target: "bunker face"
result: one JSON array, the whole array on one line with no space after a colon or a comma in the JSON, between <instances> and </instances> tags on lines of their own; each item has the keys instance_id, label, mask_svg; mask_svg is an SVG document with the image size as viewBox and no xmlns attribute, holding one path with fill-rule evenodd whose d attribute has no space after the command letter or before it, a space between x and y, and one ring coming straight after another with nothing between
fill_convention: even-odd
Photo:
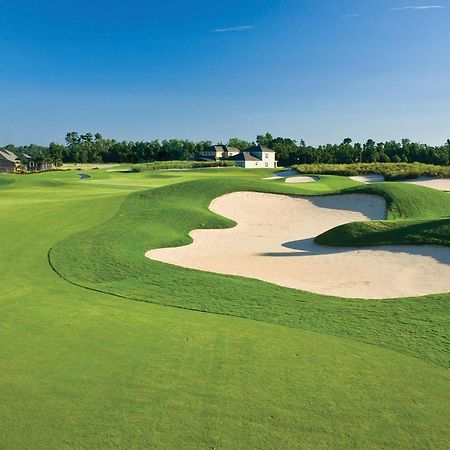
<instances>
[{"instance_id":1,"label":"bunker face","mask_svg":"<svg viewBox=\"0 0 450 450\"><path fill-rule=\"evenodd\" d=\"M405 182L425 187L433 188L438 190L450 192L450 178L435 178L423 177L413 180L406 180Z\"/></svg>"},{"instance_id":2,"label":"bunker face","mask_svg":"<svg viewBox=\"0 0 450 450\"><path fill-rule=\"evenodd\" d=\"M443 191L447 191L450 192L450 178L443 178L421 177L421 178L406 180L398 180L401 182L427 187ZM373 183L386 181L383 175L370 174L365 175L355 176L349 177L350 179L364 183Z\"/></svg>"},{"instance_id":3,"label":"bunker face","mask_svg":"<svg viewBox=\"0 0 450 450\"><path fill-rule=\"evenodd\" d=\"M298 176L298 172L294 170L289 170L276 173L272 176L264 179L267 180L276 180L285 179L285 183L308 183L317 181L319 177L303 176Z\"/></svg>"},{"instance_id":4,"label":"bunker face","mask_svg":"<svg viewBox=\"0 0 450 450\"><path fill-rule=\"evenodd\" d=\"M370 219L384 219L386 214L385 202L381 197L357 194L306 198L247 192L227 194L214 200L210 206L212 211L238 222L235 228L220 230L196 230L190 233L195 242L188 246L148 251L146 256L152 259L184 267L212 272L249 277L292 288L324 294L353 298L389 298L422 295L450 291L450 249L438 247L416 246L393 246L364 249L333 248L316 245L313 241L314 237L331 228L345 223Z\"/></svg>"},{"instance_id":5,"label":"bunker face","mask_svg":"<svg viewBox=\"0 0 450 450\"><path fill-rule=\"evenodd\" d=\"M380 182L384 182L386 178L382 175L372 174L367 174L365 175L354 176L348 177L352 180L364 183Z\"/></svg>"},{"instance_id":6,"label":"bunker face","mask_svg":"<svg viewBox=\"0 0 450 450\"><path fill-rule=\"evenodd\" d=\"M287 170L283 171L277 172L270 177L264 178L267 180L279 180L285 178L287 178L293 176L298 175L298 172L295 170Z\"/></svg>"},{"instance_id":7,"label":"bunker face","mask_svg":"<svg viewBox=\"0 0 450 450\"><path fill-rule=\"evenodd\" d=\"M287 178L285 182L288 183L307 183L314 182L318 180L318 178L306 176L297 176L293 177Z\"/></svg>"}]
</instances>

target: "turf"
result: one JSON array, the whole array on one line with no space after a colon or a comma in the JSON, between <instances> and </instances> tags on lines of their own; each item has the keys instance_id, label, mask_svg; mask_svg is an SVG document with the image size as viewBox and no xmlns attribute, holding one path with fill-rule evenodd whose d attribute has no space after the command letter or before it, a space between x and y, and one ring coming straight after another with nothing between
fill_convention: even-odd
<instances>
[{"instance_id":1,"label":"turf","mask_svg":"<svg viewBox=\"0 0 450 450\"><path fill-rule=\"evenodd\" d=\"M401 183L391 182L389 183L377 183L360 186L352 189L355 192L367 193L382 196L384 197L387 203L388 214L387 219L392 220L415 220L438 219L450 217L450 194L430 188Z\"/></svg>"},{"instance_id":2,"label":"turf","mask_svg":"<svg viewBox=\"0 0 450 450\"><path fill-rule=\"evenodd\" d=\"M129 195L119 211L112 219L55 245L50 252L51 263L57 272L67 280L76 284L127 298L190 309L244 317L347 337L392 348L417 356L423 356L443 365L448 362L445 350L446 342L437 337L432 348L423 336L441 336L446 327L446 317L442 315L447 296L432 296L428 302L420 298L393 302L343 300L282 288L263 282L190 270L148 260L142 256L150 249L189 244L191 240L188 234L192 229L229 227L235 224L210 212L207 207L213 198L237 190L247 190L292 193L306 192L311 193L334 192L336 185L329 185L341 181L335 177L325 177L324 186L319 182L303 187L239 177L203 179L168 186L157 190L141 192ZM396 211L402 209L404 219L408 211L397 204L394 196L388 205ZM396 329L397 313L409 322L400 329ZM385 184L384 196L389 197L396 189ZM423 189L407 188L404 192L420 194ZM356 191L374 192L370 187L358 187ZM415 317L426 320L422 327Z\"/></svg>"},{"instance_id":3,"label":"turf","mask_svg":"<svg viewBox=\"0 0 450 450\"><path fill-rule=\"evenodd\" d=\"M290 193L321 194L359 186L337 177L324 177L320 183L303 187L259 180L266 173L229 170L156 174L116 174L99 171L89 180L78 180L75 172L11 178L15 183L0 186L0 226L9 232L0 234L0 271L2 275L0 379L2 398L0 405L0 448L218 448L235 449L262 448L446 448L448 440L448 294L423 298L376 302L337 299L293 291L257 281L185 270L146 260L142 252L162 244L184 243L191 227L228 226L233 224L207 211L209 197L240 189ZM58 276L48 264L48 251L53 248L52 262L70 281L142 300L138 302L79 287Z\"/></svg>"},{"instance_id":4,"label":"turf","mask_svg":"<svg viewBox=\"0 0 450 450\"><path fill-rule=\"evenodd\" d=\"M388 212L387 221L372 221L346 224L327 231L314 239L318 244L337 247L389 245L437 245L450 246L450 193L442 192L433 189L399 183L378 183L352 189L353 192L360 192L383 196L387 202Z\"/></svg>"}]
</instances>

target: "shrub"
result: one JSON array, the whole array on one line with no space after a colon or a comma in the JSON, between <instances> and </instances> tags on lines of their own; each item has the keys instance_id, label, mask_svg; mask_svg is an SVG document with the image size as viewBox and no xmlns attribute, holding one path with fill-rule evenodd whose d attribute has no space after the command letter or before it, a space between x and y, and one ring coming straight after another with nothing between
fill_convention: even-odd
<instances>
[{"instance_id":1,"label":"shrub","mask_svg":"<svg viewBox=\"0 0 450 450\"><path fill-rule=\"evenodd\" d=\"M208 161L204 162L192 161L160 161L132 166L132 170L138 172L158 170L190 169L204 168L225 167L234 167L235 165L233 161Z\"/></svg>"},{"instance_id":2,"label":"shrub","mask_svg":"<svg viewBox=\"0 0 450 450\"><path fill-rule=\"evenodd\" d=\"M443 178L450 177L450 167L425 164L421 163L356 163L354 164L309 164L292 166L301 174L322 174L346 176L354 176L368 174L384 175L386 180L390 181L419 178L423 176L439 178Z\"/></svg>"}]
</instances>

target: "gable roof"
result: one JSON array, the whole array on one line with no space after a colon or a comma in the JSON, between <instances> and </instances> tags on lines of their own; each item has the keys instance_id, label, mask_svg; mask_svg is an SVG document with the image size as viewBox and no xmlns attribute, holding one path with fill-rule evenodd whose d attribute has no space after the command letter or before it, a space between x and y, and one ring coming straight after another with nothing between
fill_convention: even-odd
<instances>
[{"instance_id":1,"label":"gable roof","mask_svg":"<svg viewBox=\"0 0 450 450\"><path fill-rule=\"evenodd\" d=\"M213 151L221 153L222 152L239 152L240 150L234 147L229 146L225 145L214 145L203 150L205 153L205 151L209 152Z\"/></svg>"},{"instance_id":2,"label":"gable roof","mask_svg":"<svg viewBox=\"0 0 450 450\"><path fill-rule=\"evenodd\" d=\"M29 155L25 153L21 152L19 152L17 158L20 159L24 159L31 160L34 158Z\"/></svg>"},{"instance_id":3,"label":"gable roof","mask_svg":"<svg viewBox=\"0 0 450 450\"><path fill-rule=\"evenodd\" d=\"M245 152L241 152L238 154L229 158L230 160L239 161L262 161L261 159L256 157L249 152L247 151L243 151Z\"/></svg>"},{"instance_id":4,"label":"gable roof","mask_svg":"<svg viewBox=\"0 0 450 450\"><path fill-rule=\"evenodd\" d=\"M8 161L15 163L15 162L18 158L16 155L8 150L4 149L0 149L0 157L7 160Z\"/></svg>"},{"instance_id":5,"label":"gable roof","mask_svg":"<svg viewBox=\"0 0 450 450\"><path fill-rule=\"evenodd\" d=\"M225 151L230 152L240 152L240 149L237 148L232 146L223 146L225 149Z\"/></svg>"},{"instance_id":6,"label":"gable roof","mask_svg":"<svg viewBox=\"0 0 450 450\"><path fill-rule=\"evenodd\" d=\"M265 152L274 153L274 150L270 149L270 148L259 145L255 146L253 146L245 150L246 152L255 153L261 153Z\"/></svg>"}]
</instances>

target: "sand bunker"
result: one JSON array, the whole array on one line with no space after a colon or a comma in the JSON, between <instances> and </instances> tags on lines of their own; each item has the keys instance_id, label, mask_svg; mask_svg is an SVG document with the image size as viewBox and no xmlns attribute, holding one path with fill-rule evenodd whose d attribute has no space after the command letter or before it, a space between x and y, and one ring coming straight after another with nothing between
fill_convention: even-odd
<instances>
[{"instance_id":1,"label":"sand bunker","mask_svg":"<svg viewBox=\"0 0 450 450\"><path fill-rule=\"evenodd\" d=\"M398 180L401 182L427 187L443 191L447 191L450 192L450 178L443 178L421 177L421 178L405 180ZM364 183L370 183L381 182L385 181L385 177L382 175L370 174L365 175L355 176L349 177L350 179Z\"/></svg>"},{"instance_id":2,"label":"sand bunker","mask_svg":"<svg viewBox=\"0 0 450 450\"><path fill-rule=\"evenodd\" d=\"M385 202L381 197L356 194L316 197L296 197L248 192L237 192L215 199L209 207L213 212L232 219L239 224L234 228L219 230L197 230L190 232L194 242L188 246L148 251L146 256L152 259L180 266L207 271L255 278L283 286L324 294L356 298L387 298L422 295L450 291L450 248L422 246L389 246L366 249L333 248L316 245L312 238L327 230L343 223L372 219L384 219L386 214Z\"/></svg>"},{"instance_id":3,"label":"sand bunker","mask_svg":"<svg viewBox=\"0 0 450 450\"><path fill-rule=\"evenodd\" d=\"M423 177L418 179L410 180L405 180L404 182L421 186L432 188L443 191L447 191L450 192L450 178L439 178Z\"/></svg>"},{"instance_id":4,"label":"sand bunker","mask_svg":"<svg viewBox=\"0 0 450 450\"><path fill-rule=\"evenodd\" d=\"M291 177L286 179L285 182L288 183L308 183L317 181L318 179L317 177L301 176L294 176L296 177Z\"/></svg>"},{"instance_id":5,"label":"sand bunker","mask_svg":"<svg viewBox=\"0 0 450 450\"><path fill-rule=\"evenodd\" d=\"M298 172L295 170L284 170L286 171L282 171L274 173L272 176L263 179L268 180L279 180L285 178L287 178L293 176L298 175Z\"/></svg>"},{"instance_id":6,"label":"sand bunker","mask_svg":"<svg viewBox=\"0 0 450 450\"><path fill-rule=\"evenodd\" d=\"M365 174L367 175L352 176L348 178L352 179L352 180L364 183L380 182L384 182L386 178L382 175L372 174Z\"/></svg>"},{"instance_id":7,"label":"sand bunker","mask_svg":"<svg viewBox=\"0 0 450 450\"><path fill-rule=\"evenodd\" d=\"M318 181L319 179L318 177L308 176L295 176L299 173L295 170L286 170L273 174L273 176L263 179L268 180L276 180L285 179L285 183L308 183Z\"/></svg>"}]
</instances>

